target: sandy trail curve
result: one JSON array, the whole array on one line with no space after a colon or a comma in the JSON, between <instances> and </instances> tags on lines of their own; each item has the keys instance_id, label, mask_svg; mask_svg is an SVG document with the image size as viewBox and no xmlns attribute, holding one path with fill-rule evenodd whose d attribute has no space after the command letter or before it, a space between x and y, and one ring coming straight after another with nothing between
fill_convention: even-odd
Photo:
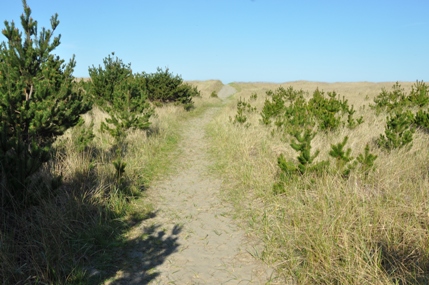
<instances>
[{"instance_id":1,"label":"sandy trail curve","mask_svg":"<svg viewBox=\"0 0 429 285\"><path fill-rule=\"evenodd\" d=\"M155 184L149 191L149 195L156 197L156 210L153 217L145 221L134 230L135 246L125 255L131 262L131 269L120 273L111 284L265 284L270 271L249 253L255 252L253 246L246 236L245 232L239 228L229 216L232 209L219 198L219 192L222 186L222 180L209 172L210 160L207 153L208 143L204 134L204 126L210 122L216 111L215 107L206 111L203 115L188 121L184 129L184 137L179 147L180 155L177 161L171 162L177 165L176 170L172 175ZM225 85L218 94L219 98L224 99L236 92L232 86Z\"/></svg>"}]
</instances>

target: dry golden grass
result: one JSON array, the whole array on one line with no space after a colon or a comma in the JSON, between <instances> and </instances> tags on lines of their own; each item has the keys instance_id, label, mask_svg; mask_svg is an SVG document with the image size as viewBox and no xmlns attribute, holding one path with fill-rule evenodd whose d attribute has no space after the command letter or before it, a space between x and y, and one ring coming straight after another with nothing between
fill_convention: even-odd
<instances>
[{"instance_id":1,"label":"dry golden grass","mask_svg":"<svg viewBox=\"0 0 429 285\"><path fill-rule=\"evenodd\" d=\"M149 131L130 131L127 137L127 145L124 160L127 164L124 178L126 186L122 187L118 186L112 161L116 157L111 148L114 141L109 135L100 131L100 124L109 116L97 107L84 115L85 125L69 130L57 140L53 159L46 166L45 172L63 176L63 184L56 192L55 197L47 197L37 206L9 218L14 220L13 226L0 229L0 278L4 284L63 284L88 284L87 269L96 268L106 273L115 265L114 257L118 249L128 245L124 237L128 229L136 222L151 214L151 205L145 201L143 191L155 179L168 171L170 165L169 156L175 148L180 138L180 123L191 115L180 106L167 105L156 109L156 116L151 118L152 125ZM94 123L93 130L96 136L92 142L82 151L75 138L79 133L79 128L90 128L90 122ZM3 219L1 225L7 225Z\"/></svg>"},{"instance_id":2,"label":"dry golden grass","mask_svg":"<svg viewBox=\"0 0 429 285\"><path fill-rule=\"evenodd\" d=\"M349 137L347 145L355 156L362 152L367 142L378 157L375 163L375 170L366 177L358 172L353 172L347 180L331 172L320 176L304 175L297 182L289 183L285 193L274 195L272 188L278 177L277 157L282 153L288 160L295 160L297 154L285 139L260 123L259 112L245 114L251 126L234 125L232 121L236 113L236 100L230 100L223 106L219 98L210 98L211 92L221 90L222 84L219 80L188 82L201 90L202 98L195 98L196 109L188 113L180 106L168 105L157 109L149 132L131 131L127 138L128 149L124 159L127 164L125 175L130 193L114 192L115 184L111 147L113 139L99 131L100 124L108 116L97 108L85 115L86 128L92 120L96 137L85 151L78 151L75 142L76 130L68 131L58 143L55 156L48 166L50 172L63 175L64 183L56 197L26 211L12 232L0 232L0 279L6 284L20 281L27 283L48 281L54 284L82 284L86 278L82 266L95 261L101 270L115 263L108 248L114 251L125 244L124 235L135 217L142 219L152 210L143 199L131 200L129 194L137 193L169 170L171 154L180 138L180 122L198 114L210 107L218 107L218 114L206 130L212 141L211 151L216 164L212 169L221 173L226 186L225 197L236 206L238 216L245 220L250 229L265 242L265 250L259 254L262 259L276 268L280 284L427 284L429 277L429 230L428 133L415 132L412 148L387 153L377 148L374 141L384 130L385 115L377 116L368 106L383 87L389 89L394 83L343 83L293 82L281 84L257 83L232 83L238 91L234 98L243 98L260 111L264 103L266 91L289 86L312 93L316 87L325 91L335 91L355 105L358 116L363 115L364 123L352 130L342 128L334 133L316 135L312 147L321 151L318 160L328 159L330 145L341 141L345 135ZM258 95L256 101L249 98L254 92ZM401 83L408 90L413 83Z\"/></svg>"},{"instance_id":3,"label":"dry golden grass","mask_svg":"<svg viewBox=\"0 0 429 285\"><path fill-rule=\"evenodd\" d=\"M235 203L238 215L246 220L252 231L257 232L266 245L261 257L267 262L274 265L281 281L302 284L418 284L427 282L429 274L429 193L428 170L429 153L427 149L429 139L426 133L416 132L411 149L394 150L388 153L376 147L375 140L385 129L385 115L377 116L368 106L383 87L389 89L395 83L336 83L292 82L281 84L255 83L231 83L239 91L234 97L244 99L257 108L259 112L246 114L250 126L234 125L232 121L236 113L236 101L232 101L209 126L208 133L212 140L212 153L217 162L215 169L223 175L227 186L226 199ZM373 172L366 176L355 170L347 180L331 172L320 176L304 175L297 182L289 181L285 193L274 195L272 188L278 177L277 156L282 154L289 160L295 161L297 154L281 136L271 134L272 129L261 124L259 113L264 103L266 90L274 90L280 86L306 90L311 94L317 87L324 92L335 91L355 105L356 115L364 117L364 123L353 130L346 128L327 134L319 133L312 142L312 148L322 151L317 160L325 160L329 158L330 145L341 142L345 135L349 137L346 147L350 147L355 157L364 150L365 144L370 143L372 153L378 155ZM414 83L402 83L406 91ZM257 93L257 100L249 99L252 93Z\"/></svg>"},{"instance_id":4,"label":"dry golden grass","mask_svg":"<svg viewBox=\"0 0 429 285\"><path fill-rule=\"evenodd\" d=\"M223 87L223 83L221 81L217 80L209 80L205 81L187 81L187 83L197 87L199 91L200 90L202 97L208 98L213 91L218 92L219 92L222 87Z\"/></svg>"}]
</instances>

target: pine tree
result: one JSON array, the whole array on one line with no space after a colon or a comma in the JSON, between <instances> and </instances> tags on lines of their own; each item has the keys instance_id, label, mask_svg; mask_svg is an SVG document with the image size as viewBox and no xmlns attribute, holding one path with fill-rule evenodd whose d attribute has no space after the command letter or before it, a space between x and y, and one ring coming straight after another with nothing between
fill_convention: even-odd
<instances>
[{"instance_id":1,"label":"pine tree","mask_svg":"<svg viewBox=\"0 0 429 285\"><path fill-rule=\"evenodd\" d=\"M342 142L341 142L337 144L331 145L331 149L329 153L331 157L335 158L337 170L345 177L349 177L348 176L353 168L354 169L356 165L356 162L352 162L354 158L351 155L351 148L347 148L346 151L344 148L348 140L348 136L345 136Z\"/></svg>"},{"instance_id":2,"label":"pine tree","mask_svg":"<svg viewBox=\"0 0 429 285\"><path fill-rule=\"evenodd\" d=\"M300 153L297 158L299 163L298 162L297 168L301 174L305 173L308 167L312 164L314 159L319 155L320 151L317 149L315 153L311 154L311 142L314 137L317 134L308 129L307 129L302 133L298 132L292 133L296 140L290 144L292 148L296 151Z\"/></svg>"},{"instance_id":3,"label":"pine tree","mask_svg":"<svg viewBox=\"0 0 429 285\"><path fill-rule=\"evenodd\" d=\"M356 158L359 163L360 163L363 173L367 176L370 170L374 168L374 163L378 156L371 153L370 152L369 144L366 144L366 146L364 150L364 153L359 154L357 158Z\"/></svg>"},{"instance_id":4,"label":"pine tree","mask_svg":"<svg viewBox=\"0 0 429 285\"><path fill-rule=\"evenodd\" d=\"M0 164L1 200L2 207L13 204L18 207L24 207L34 203L38 198L36 193L43 183L36 181L35 176L42 164L49 160L51 146L57 136L63 134L65 130L77 124L80 115L91 107L85 101L83 96L72 88L74 79L72 75L75 65L74 56L68 63L51 53L60 45L60 36L53 37L59 22L57 13L51 19L51 30L43 28L37 35L37 22L31 16L31 10L27 3L23 0L24 13L20 16L23 33L15 26L14 22L5 21L5 28L1 31L8 41L0 43Z\"/></svg>"},{"instance_id":5,"label":"pine tree","mask_svg":"<svg viewBox=\"0 0 429 285\"><path fill-rule=\"evenodd\" d=\"M413 138L414 128L413 124L415 120L412 112L408 110L409 111L395 113L394 115L387 117L386 127L385 130L385 134L381 134L377 141L378 145L384 148L389 151L396 148L401 148L407 145L411 147Z\"/></svg>"},{"instance_id":6,"label":"pine tree","mask_svg":"<svg viewBox=\"0 0 429 285\"><path fill-rule=\"evenodd\" d=\"M103 60L104 66L94 67L89 67L89 73L91 77L91 90L97 104L110 115L101 125L101 130L110 134L115 140L113 147L115 151L116 157L113 163L116 170L116 178L119 185L125 170L126 164L123 160L126 147L125 140L128 130L133 129L139 129L144 130L149 128L150 124L149 120L154 112L147 99L147 90L145 86L145 76L132 73L130 64L124 64L122 60L117 57L113 58L114 52L111 57L110 55Z\"/></svg>"},{"instance_id":7,"label":"pine tree","mask_svg":"<svg viewBox=\"0 0 429 285\"><path fill-rule=\"evenodd\" d=\"M148 92L148 96L149 100L154 101L160 103L167 103L171 102L180 103L184 106L185 110L189 111L194 108L193 97L200 97L201 95L197 88L190 85L191 84L184 83L182 78L178 75L174 75L170 72L168 68L164 70L160 68L157 68L157 72L150 74L145 74L146 84L146 89Z\"/></svg>"}]
</instances>

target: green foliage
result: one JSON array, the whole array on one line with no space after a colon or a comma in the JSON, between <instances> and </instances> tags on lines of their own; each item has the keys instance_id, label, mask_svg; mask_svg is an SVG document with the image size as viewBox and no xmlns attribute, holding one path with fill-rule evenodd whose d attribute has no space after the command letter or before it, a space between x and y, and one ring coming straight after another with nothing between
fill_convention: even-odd
<instances>
[{"instance_id":1,"label":"green foliage","mask_svg":"<svg viewBox=\"0 0 429 285\"><path fill-rule=\"evenodd\" d=\"M346 178L350 175L351 171L355 169L359 165L364 174L367 175L369 171L373 169L374 165L374 161L376 160L377 156L370 153L370 149L368 143L366 146L363 153L361 153L355 158L351 156L351 148L344 149L349 137L345 136L343 141L337 144L331 145L331 149L328 154L335 159L336 163L336 171Z\"/></svg>"},{"instance_id":2,"label":"green foliage","mask_svg":"<svg viewBox=\"0 0 429 285\"><path fill-rule=\"evenodd\" d=\"M115 98L114 97L115 90L117 84L128 78L132 76L131 64L124 64L118 57L114 58L114 54L112 51L112 54L103 59L103 66L99 66L97 67L93 66L88 69L91 80L91 92L94 97L96 103L101 106L105 106L107 103L113 103Z\"/></svg>"},{"instance_id":3,"label":"green foliage","mask_svg":"<svg viewBox=\"0 0 429 285\"><path fill-rule=\"evenodd\" d=\"M237 113L234 118L233 123L236 124L244 124L247 120L246 113L256 112L256 107L252 107L250 103L246 102L245 100L240 97L239 101L237 103Z\"/></svg>"},{"instance_id":4,"label":"green foliage","mask_svg":"<svg viewBox=\"0 0 429 285\"><path fill-rule=\"evenodd\" d=\"M125 172L125 168L127 164L124 162L121 155L123 154L119 153L118 157L112 162L115 168L116 172L115 178L116 180L116 182L119 186L123 181L123 176Z\"/></svg>"},{"instance_id":5,"label":"green foliage","mask_svg":"<svg viewBox=\"0 0 429 285\"><path fill-rule=\"evenodd\" d=\"M91 77L91 90L97 103L111 116L102 127L108 132L119 142L125 137L125 131L129 129L146 129L150 126L149 119L154 111L147 100L147 91L145 87L145 77L139 74L132 74L130 64L126 65L117 56L114 60L110 55L103 60L104 66L95 67L89 68L89 73ZM113 124L113 127L108 126Z\"/></svg>"},{"instance_id":6,"label":"green foliage","mask_svg":"<svg viewBox=\"0 0 429 285\"><path fill-rule=\"evenodd\" d=\"M240 104L240 100L237 104L237 114L235 115L233 123L235 124L239 123L240 124L244 124L247 120L247 118L244 113L244 110Z\"/></svg>"},{"instance_id":7,"label":"green foliage","mask_svg":"<svg viewBox=\"0 0 429 285\"><path fill-rule=\"evenodd\" d=\"M218 98L218 95L216 91L212 91L212 94L211 92L210 97L214 98Z\"/></svg>"},{"instance_id":8,"label":"green foliage","mask_svg":"<svg viewBox=\"0 0 429 285\"><path fill-rule=\"evenodd\" d=\"M283 193L287 184L294 183L299 183L297 178L308 173L323 173L329 165L329 161L321 161L317 163L314 163L314 159L319 155L320 151L316 150L312 155L311 150L311 140L315 137L316 133L309 129L307 129L303 132L298 132L293 133L294 139L290 145L293 149L299 153L297 157L297 162L289 161L281 154L277 160L277 164L280 170L278 181L273 186L273 190L275 194Z\"/></svg>"},{"instance_id":9,"label":"green foliage","mask_svg":"<svg viewBox=\"0 0 429 285\"><path fill-rule=\"evenodd\" d=\"M376 160L378 156L375 155L370 153L370 151L369 144L366 144L366 146L364 150L364 153L359 154L357 158L355 159L360 163L361 167L361 168L365 175L367 175L372 168L373 170L375 160Z\"/></svg>"},{"instance_id":10,"label":"green foliage","mask_svg":"<svg viewBox=\"0 0 429 285\"><path fill-rule=\"evenodd\" d=\"M110 55L103 60L104 67L93 67L88 69L91 76L92 87L91 89L98 103L110 116L101 125L101 130L108 133L115 139L114 148L116 154L116 158L113 162L116 172L117 181L119 183L124 173L126 164L122 160L126 148L125 141L128 129L138 129L145 130L150 126L149 118L153 115L154 110L148 102L147 97L146 80L144 76L139 74L132 74L130 64L126 65L117 57L113 59L114 52L111 57Z\"/></svg>"},{"instance_id":11,"label":"green foliage","mask_svg":"<svg viewBox=\"0 0 429 285\"><path fill-rule=\"evenodd\" d=\"M324 96L324 92L317 89L313 92L313 97L309 100L308 104L308 108L311 112L316 118L319 122L319 129L324 130L332 130L336 129L340 125L341 121L340 117L336 115L341 109L342 106L340 101L336 99L336 92L328 93L329 99Z\"/></svg>"},{"instance_id":12,"label":"green foliage","mask_svg":"<svg viewBox=\"0 0 429 285\"><path fill-rule=\"evenodd\" d=\"M409 94L407 100L412 103L410 104L413 106L423 107L428 105L429 103L429 86L427 85L422 81L416 81L416 82L412 87L412 89Z\"/></svg>"},{"instance_id":13,"label":"green foliage","mask_svg":"<svg viewBox=\"0 0 429 285\"><path fill-rule=\"evenodd\" d=\"M265 101L261 114L263 124L270 125L272 118L276 118L282 115L287 107L286 103L291 103L299 98L304 99L303 95L304 93L302 90L298 91L294 90L291 86L287 90L281 87L274 91L274 92L270 90L266 92L267 97ZM268 99L271 98L271 100Z\"/></svg>"},{"instance_id":14,"label":"green foliage","mask_svg":"<svg viewBox=\"0 0 429 285\"><path fill-rule=\"evenodd\" d=\"M311 140L315 137L316 133L312 132L311 130L307 129L303 133L295 132L293 135L296 140L291 142L291 146L295 151L299 152L297 169L299 170L302 175L304 173L318 155L320 151L318 150L313 154L311 154Z\"/></svg>"},{"instance_id":15,"label":"green foliage","mask_svg":"<svg viewBox=\"0 0 429 285\"><path fill-rule=\"evenodd\" d=\"M293 133L300 130L304 128L313 128L316 124L315 118L312 115L310 110L308 107L307 103L303 97L298 97L292 104L285 108L283 116L276 117L275 125L280 128L282 128L286 132Z\"/></svg>"},{"instance_id":16,"label":"green foliage","mask_svg":"<svg viewBox=\"0 0 429 285\"><path fill-rule=\"evenodd\" d=\"M351 162L355 159L351 156L351 147L344 151L344 148L348 140L348 136L344 137L343 141L337 144L333 145L331 145L331 149L329 153L329 155L335 159L336 161L336 166L337 170L342 176L347 177L348 177L352 169L354 169L356 165L356 162Z\"/></svg>"},{"instance_id":17,"label":"green foliage","mask_svg":"<svg viewBox=\"0 0 429 285\"><path fill-rule=\"evenodd\" d=\"M76 148L79 152L86 150L95 137L95 135L93 131L94 126L94 122L92 120L88 127L85 126L85 120L81 118L78 123L75 127L72 132L72 136L73 142Z\"/></svg>"},{"instance_id":18,"label":"green foliage","mask_svg":"<svg viewBox=\"0 0 429 285\"><path fill-rule=\"evenodd\" d=\"M147 101L145 95L142 91L135 77L132 74L130 77L116 84L113 95L113 102L105 106L104 110L108 112L111 117L110 119L106 119L106 124L102 127L105 129L114 137L119 141L121 137L126 137L123 133L129 129L138 129L145 130L150 126L149 118L153 115L154 111L153 109ZM113 125L113 130L109 125L107 124Z\"/></svg>"},{"instance_id":19,"label":"green foliage","mask_svg":"<svg viewBox=\"0 0 429 285\"><path fill-rule=\"evenodd\" d=\"M68 63L51 53L60 45L60 36L54 37L54 33L59 23L57 14L51 17L51 30L43 28L41 32L37 35L37 23L31 16L31 10L23 0L24 12L21 17L23 33L12 23L5 21L5 28L1 31L8 41L0 43L0 180L2 185L1 206L12 205L22 208L37 203L37 198L46 194L50 187L36 174L42 165L50 159L50 152L52 144L57 136L61 135L69 128L77 124L79 120L79 115L88 110L91 106L86 101L81 91L73 88L73 70L76 64L73 57ZM57 184L58 179L54 179L53 184Z\"/></svg>"},{"instance_id":20,"label":"green foliage","mask_svg":"<svg viewBox=\"0 0 429 285\"><path fill-rule=\"evenodd\" d=\"M374 98L374 101L375 105L370 105L371 108L375 109L379 112L385 110L392 111L390 110L399 109L406 101L406 95L404 90L398 82L396 82L392 87L392 91L387 91L384 87L381 92L378 96Z\"/></svg>"},{"instance_id":21,"label":"green foliage","mask_svg":"<svg viewBox=\"0 0 429 285\"><path fill-rule=\"evenodd\" d=\"M347 124L348 128L353 129L357 126L363 123L363 116L359 117L358 119L354 119L353 116L354 115L356 111L354 110L354 106L352 105L351 107L347 107L346 109L347 115Z\"/></svg>"},{"instance_id":22,"label":"green foliage","mask_svg":"<svg viewBox=\"0 0 429 285\"><path fill-rule=\"evenodd\" d=\"M291 87L287 89L280 88L274 92L270 91L267 92L267 98L261 113L262 121L265 125L270 125L274 119L274 125L281 127L287 132L294 132L305 127L314 127L316 124L319 130L328 131L333 131L346 124L343 118L347 113L347 126L352 129L363 122L362 117L356 120L353 117L355 112L353 106L349 106L347 100L341 98L334 92L328 92L326 96L323 91L315 90L311 99L307 102L304 97L304 91L296 91Z\"/></svg>"},{"instance_id":23,"label":"green foliage","mask_svg":"<svg viewBox=\"0 0 429 285\"><path fill-rule=\"evenodd\" d=\"M423 107L429 105L429 93L428 86L422 81L416 81L408 95L398 82L393 85L391 92L384 89L382 91L378 96L374 98L375 105L370 105L370 107L374 109L379 113L382 111L393 112L399 112L403 111L406 107Z\"/></svg>"},{"instance_id":24,"label":"green foliage","mask_svg":"<svg viewBox=\"0 0 429 285\"><path fill-rule=\"evenodd\" d=\"M297 167L294 162L287 160L286 159L283 154L280 154L280 155L277 160L277 164L280 170L278 175L279 175L277 182L273 184L273 190L274 194L279 194L284 193L287 186L286 185L292 181L296 181L296 177L299 172Z\"/></svg>"},{"instance_id":25,"label":"green foliage","mask_svg":"<svg viewBox=\"0 0 429 285\"><path fill-rule=\"evenodd\" d=\"M429 130L429 112L421 110L419 110L415 115L414 119L414 123L416 127L423 129L427 131Z\"/></svg>"},{"instance_id":26,"label":"green foliage","mask_svg":"<svg viewBox=\"0 0 429 285\"><path fill-rule=\"evenodd\" d=\"M183 104L185 109L189 110L193 108L193 102L192 97L201 97L200 91L196 88L187 83L183 83L183 79L178 75L174 76L171 72L170 74L168 67L165 71L158 67L157 72L150 74L145 74L145 82L149 100L154 101L165 103L172 102Z\"/></svg>"},{"instance_id":27,"label":"green foliage","mask_svg":"<svg viewBox=\"0 0 429 285\"><path fill-rule=\"evenodd\" d=\"M250 97L250 100L254 101L257 100L257 93L252 93Z\"/></svg>"},{"instance_id":28,"label":"green foliage","mask_svg":"<svg viewBox=\"0 0 429 285\"><path fill-rule=\"evenodd\" d=\"M407 145L410 145L413 139L414 127L413 129L414 115L409 111L404 112L400 112L387 117L386 127L385 130L385 134L381 134L376 143L381 147L389 151L396 148L401 148Z\"/></svg>"}]
</instances>

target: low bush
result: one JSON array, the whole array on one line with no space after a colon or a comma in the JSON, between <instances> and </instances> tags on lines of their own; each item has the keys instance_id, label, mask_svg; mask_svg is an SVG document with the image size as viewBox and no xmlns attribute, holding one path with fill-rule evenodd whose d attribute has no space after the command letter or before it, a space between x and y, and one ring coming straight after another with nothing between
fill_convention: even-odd
<instances>
[{"instance_id":1,"label":"low bush","mask_svg":"<svg viewBox=\"0 0 429 285\"><path fill-rule=\"evenodd\" d=\"M405 105L387 112L387 120L379 114L388 110L365 108L365 98L380 95L378 84L358 84L323 84L348 90L344 99L334 94L320 96L317 93L310 109L305 90L292 101L293 89L279 88L267 92L267 99L259 98L251 103L261 111L261 116L246 112L246 123L260 120L262 124L252 124L252 128L236 128L228 119L237 109L232 105L219 114L209 127L213 156L217 160L216 168L224 179L226 200L235 203L238 216L247 218L250 234L257 234L264 242L265 248L255 254L275 267L277 275L271 279L273 283L288 284L426 284L429 279L428 230L428 161L427 110L424 106L424 95L419 99L409 99L405 92ZM237 97L246 102L255 91L261 94L268 84L237 83ZM312 83L295 82L290 84L301 88L316 85ZM411 88L413 94L425 94L425 88ZM350 105L348 100L360 107L356 110ZM397 92L397 97L402 98L401 92ZM320 162L322 167L315 167Z\"/></svg>"},{"instance_id":2,"label":"low bush","mask_svg":"<svg viewBox=\"0 0 429 285\"><path fill-rule=\"evenodd\" d=\"M417 81L411 88L411 90L408 95L398 82L397 82L392 86L391 91L383 88L380 94L374 98L374 105L369 106L374 109L379 113L383 111L390 112L402 111L407 108L419 107L419 108L427 106L429 103L429 89L427 84L422 81Z\"/></svg>"},{"instance_id":3,"label":"low bush","mask_svg":"<svg viewBox=\"0 0 429 285\"><path fill-rule=\"evenodd\" d=\"M149 128L150 124L149 120L154 111L148 102L147 95L147 91L144 84L145 80L143 76L132 74L130 64L126 65L118 57L113 58L114 52L111 57L110 55L103 60L104 66L94 67L89 68L89 73L91 77L91 89L96 101L102 109L108 113L110 117L105 119L101 126L101 130L110 134L115 140L113 147L116 157L112 162L116 170L116 175L117 187L121 187L123 175L124 175L126 164L123 160L126 150L125 140L129 129L137 129L144 130Z\"/></svg>"},{"instance_id":4,"label":"low bush","mask_svg":"<svg viewBox=\"0 0 429 285\"><path fill-rule=\"evenodd\" d=\"M324 131L332 131L336 130L341 126L347 125L349 128L353 128L362 123L364 118L354 119L353 116L355 112L353 106L349 106L348 101L339 97L335 92L328 92L326 97L324 92L316 88L311 99L307 101L305 98L305 92L301 90L297 91L290 87L287 90L281 87L275 91L268 91L264 105L261 112L261 121L266 125L270 125L273 119L276 126L283 129L286 133L293 132L303 128L317 126L318 129ZM347 114L347 119L343 118Z\"/></svg>"},{"instance_id":5,"label":"low bush","mask_svg":"<svg viewBox=\"0 0 429 285\"><path fill-rule=\"evenodd\" d=\"M147 93L149 100L156 102L160 102L165 103L174 102L182 104L186 110L192 109L194 104L192 99L195 97L201 96L197 88L189 84L183 82L183 79L178 75L174 75L170 72L168 68L164 70L158 67L157 72L149 74L145 74L145 81Z\"/></svg>"}]
</instances>

